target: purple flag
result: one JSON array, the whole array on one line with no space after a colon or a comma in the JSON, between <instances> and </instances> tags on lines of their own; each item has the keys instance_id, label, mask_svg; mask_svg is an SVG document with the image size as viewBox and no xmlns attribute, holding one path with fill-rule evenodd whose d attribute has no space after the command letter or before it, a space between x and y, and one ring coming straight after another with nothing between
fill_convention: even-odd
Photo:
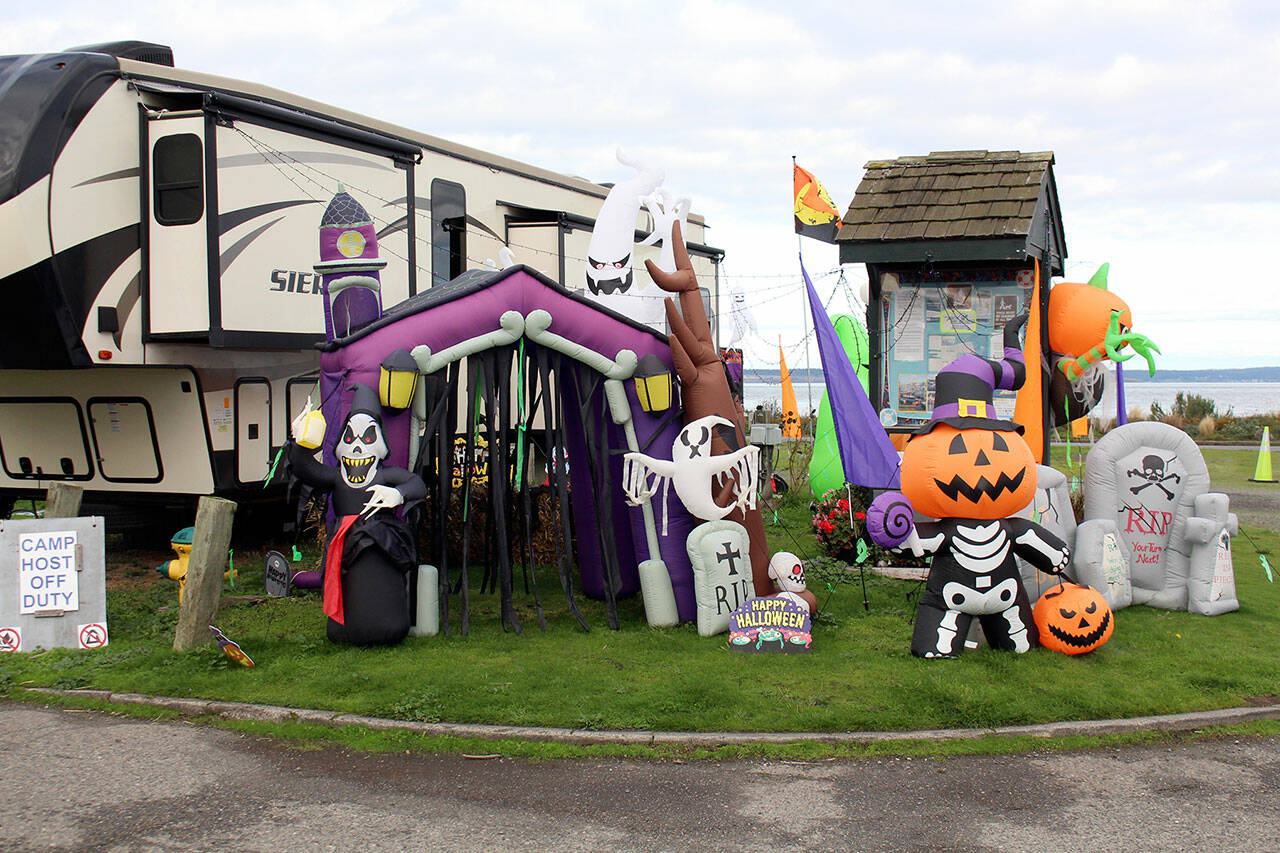
<instances>
[{"instance_id":1,"label":"purple flag","mask_svg":"<svg viewBox=\"0 0 1280 853\"><path fill-rule=\"evenodd\" d=\"M800 263L806 287L833 417L840 456L847 482L872 488L899 489L900 460L858 379L854 368L845 354L836 332L804 268L801 256Z\"/></svg>"}]
</instances>

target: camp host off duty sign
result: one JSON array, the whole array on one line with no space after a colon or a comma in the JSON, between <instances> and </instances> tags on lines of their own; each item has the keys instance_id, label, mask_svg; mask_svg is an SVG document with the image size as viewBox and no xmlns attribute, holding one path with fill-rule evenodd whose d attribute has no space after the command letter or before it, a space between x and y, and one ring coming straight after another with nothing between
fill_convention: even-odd
<instances>
[{"instance_id":1,"label":"camp host off duty sign","mask_svg":"<svg viewBox=\"0 0 1280 853\"><path fill-rule=\"evenodd\" d=\"M75 611L79 609L79 599L76 560L77 535L75 531L57 531L48 533L20 533L18 550L19 572L19 614L27 614L48 611Z\"/></svg>"},{"instance_id":2,"label":"camp host off duty sign","mask_svg":"<svg viewBox=\"0 0 1280 853\"><path fill-rule=\"evenodd\" d=\"M107 646L104 525L102 517L81 517L66 518L0 519L0 652L25 652L55 648L102 648Z\"/></svg>"}]
</instances>

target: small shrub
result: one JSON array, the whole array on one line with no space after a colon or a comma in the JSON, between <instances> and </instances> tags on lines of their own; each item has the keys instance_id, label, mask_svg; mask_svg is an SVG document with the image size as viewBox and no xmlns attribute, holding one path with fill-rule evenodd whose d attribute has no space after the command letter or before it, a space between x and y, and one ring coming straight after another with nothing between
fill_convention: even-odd
<instances>
[{"instance_id":1,"label":"small shrub","mask_svg":"<svg viewBox=\"0 0 1280 853\"><path fill-rule=\"evenodd\" d=\"M1200 421L1197 427L1197 432L1200 438L1205 439L1212 437L1217 429L1217 422L1213 415L1205 415Z\"/></svg>"},{"instance_id":2,"label":"small shrub","mask_svg":"<svg viewBox=\"0 0 1280 853\"><path fill-rule=\"evenodd\" d=\"M394 719L418 722L439 722L442 718L442 708L439 696L435 690L429 688L406 694L396 701L382 707L375 712L377 716Z\"/></svg>"},{"instance_id":3,"label":"small shrub","mask_svg":"<svg viewBox=\"0 0 1280 853\"><path fill-rule=\"evenodd\" d=\"M1138 408L1134 407L1127 410L1127 420L1131 422L1134 421L1142 421L1147 419L1148 415ZM1153 404L1154 409L1155 404Z\"/></svg>"},{"instance_id":4,"label":"small shrub","mask_svg":"<svg viewBox=\"0 0 1280 853\"><path fill-rule=\"evenodd\" d=\"M1213 416L1217 414L1215 401L1211 399L1198 394L1180 392L1176 394L1171 414L1193 422L1198 422L1207 417Z\"/></svg>"}]
</instances>

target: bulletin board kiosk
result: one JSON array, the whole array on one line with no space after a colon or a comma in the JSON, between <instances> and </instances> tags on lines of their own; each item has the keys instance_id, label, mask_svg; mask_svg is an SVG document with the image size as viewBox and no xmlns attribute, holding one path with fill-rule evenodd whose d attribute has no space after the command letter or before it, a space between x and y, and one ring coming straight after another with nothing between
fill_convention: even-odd
<instances>
[{"instance_id":1,"label":"bulletin board kiosk","mask_svg":"<svg viewBox=\"0 0 1280 853\"><path fill-rule=\"evenodd\" d=\"M870 340L870 399L896 443L928 420L934 407L934 377L943 366L965 352L1001 359L1003 324L1025 310L1040 312L1043 331L1051 275L1062 275L1066 248L1052 168L1053 152L954 151L869 162L837 238L841 263L865 263L869 281L867 326ZM997 391L994 401L999 419L1013 418L1015 393ZM1042 281L1038 303L1033 296L1037 273ZM1042 375L1028 377L1028 383L1049 381Z\"/></svg>"}]
</instances>

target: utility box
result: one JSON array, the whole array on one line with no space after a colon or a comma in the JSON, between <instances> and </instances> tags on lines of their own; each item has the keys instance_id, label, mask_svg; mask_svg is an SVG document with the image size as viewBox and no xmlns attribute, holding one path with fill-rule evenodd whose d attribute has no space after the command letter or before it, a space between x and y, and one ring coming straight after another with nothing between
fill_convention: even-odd
<instances>
[{"instance_id":1,"label":"utility box","mask_svg":"<svg viewBox=\"0 0 1280 853\"><path fill-rule=\"evenodd\" d=\"M107 645L104 520L100 517L0 520L0 652L27 652L42 648L99 648Z\"/></svg>"}]
</instances>

